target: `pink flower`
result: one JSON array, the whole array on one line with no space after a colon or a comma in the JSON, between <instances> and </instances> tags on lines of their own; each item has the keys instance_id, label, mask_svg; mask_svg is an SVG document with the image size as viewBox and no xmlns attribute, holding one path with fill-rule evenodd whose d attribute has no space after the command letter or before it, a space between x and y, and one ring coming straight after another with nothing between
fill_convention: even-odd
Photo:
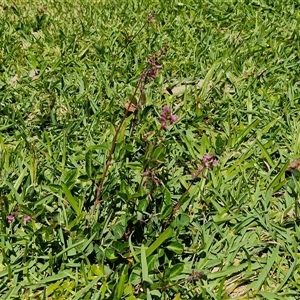
<instances>
[{"instance_id":1,"label":"pink flower","mask_svg":"<svg viewBox=\"0 0 300 300\"><path fill-rule=\"evenodd\" d=\"M218 165L218 161L216 160L214 155L213 154L209 154L208 153L204 154L202 161L203 165L207 168L214 167Z\"/></svg>"},{"instance_id":2,"label":"pink flower","mask_svg":"<svg viewBox=\"0 0 300 300\"><path fill-rule=\"evenodd\" d=\"M154 64L155 62L155 61L154 57L151 56L147 58L148 63L150 64Z\"/></svg>"},{"instance_id":3,"label":"pink flower","mask_svg":"<svg viewBox=\"0 0 300 300\"><path fill-rule=\"evenodd\" d=\"M214 167L218 165L218 161L216 159L212 162L212 166L214 166Z\"/></svg>"},{"instance_id":4,"label":"pink flower","mask_svg":"<svg viewBox=\"0 0 300 300\"><path fill-rule=\"evenodd\" d=\"M170 122L173 123L177 121L178 120L178 116L176 115L172 115L170 119Z\"/></svg>"},{"instance_id":5,"label":"pink flower","mask_svg":"<svg viewBox=\"0 0 300 300\"><path fill-rule=\"evenodd\" d=\"M202 159L202 164L199 164L197 167L197 173L193 172L192 174L192 178L195 179L198 175L202 175L202 177L206 178L205 174L202 172L206 169L209 170L213 167L217 166L218 165L218 161L217 160L213 154L211 154L205 153ZM197 176L194 175L197 174Z\"/></svg>"},{"instance_id":6,"label":"pink flower","mask_svg":"<svg viewBox=\"0 0 300 300\"><path fill-rule=\"evenodd\" d=\"M169 106L167 105L166 104L163 108L163 113L165 116L169 115L171 111Z\"/></svg>"},{"instance_id":7,"label":"pink flower","mask_svg":"<svg viewBox=\"0 0 300 300\"><path fill-rule=\"evenodd\" d=\"M206 153L205 155L204 153L203 159L203 163L207 163L208 162L213 158L214 158L214 156L210 154Z\"/></svg>"},{"instance_id":8,"label":"pink flower","mask_svg":"<svg viewBox=\"0 0 300 300\"><path fill-rule=\"evenodd\" d=\"M178 116L177 115L173 115L171 114L171 110L169 106L167 105L166 104L163 108L160 118L161 125L163 129L167 129L168 125L168 123L173 123L177 121L178 120Z\"/></svg>"},{"instance_id":9,"label":"pink flower","mask_svg":"<svg viewBox=\"0 0 300 300\"><path fill-rule=\"evenodd\" d=\"M29 216L28 215L24 216L24 224L27 225L25 224L33 219Z\"/></svg>"},{"instance_id":10,"label":"pink flower","mask_svg":"<svg viewBox=\"0 0 300 300\"><path fill-rule=\"evenodd\" d=\"M148 82L152 81L154 79L158 76L158 70L162 68L162 66L157 63L157 58L154 56L148 57L148 60L149 65L146 70L144 70L140 76L141 81Z\"/></svg>"},{"instance_id":11,"label":"pink flower","mask_svg":"<svg viewBox=\"0 0 300 300\"><path fill-rule=\"evenodd\" d=\"M14 220L16 218L12 215L8 215L10 216L7 216L8 223L12 223Z\"/></svg>"},{"instance_id":12,"label":"pink flower","mask_svg":"<svg viewBox=\"0 0 300 300\"><path fill-rule=\"evenodd\" d=\"M202 172L204 168L202 165L199 165L198 168L198 172Z\"/></svg>"},{"instance_id":13,"label":"pink flower","mask_svg":"<svg viewBox=\"0 0 300 300\"><path fill-rule=\"evenodd\" d=\"M162 67L163 66L159 64L159 61L162 55L164 55L168 48L167 44L158 52L152 56L151 56L147 58L148 64L148 65L144 71L140 74L140 83L139 81L140 87L141 91L144 87L146 83L150 83L152 81L158 76L158 72ZM155 14L153 13L148 15L148 21L150 21L154 19Z\"/></svg>"}]
</instances>

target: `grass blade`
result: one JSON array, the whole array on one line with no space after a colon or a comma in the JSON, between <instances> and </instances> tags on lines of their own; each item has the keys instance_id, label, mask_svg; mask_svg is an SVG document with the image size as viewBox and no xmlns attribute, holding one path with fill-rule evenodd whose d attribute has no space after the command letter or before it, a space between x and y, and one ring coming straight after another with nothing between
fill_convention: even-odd
<instances>
[{"instance_id":1,"label":"grass blade","mask_svg":"<svg viewBox=\"0 0 300 300\"><path fill-rule=\"evenodd\" d=\"M157 239L156 241L152 243L148 249L146 251L146 255L147 257L151 255L164 241L173 236L174 231L172 227L170 225Z\"/></svg>"},{"instance_id":2,"label":"grass blade","mask_svg":"<svg viewBox=\"0 0 300 300\"><path fill-rule=\"evenodd\" d=\"M81 212L79 207L77 203L77 201L72 195L70 191L67 186L63 183L61 184L63 191L64 192L68 202L71 206L77 215L77 216L80 215Z\"/></svg>"}]
</instances>

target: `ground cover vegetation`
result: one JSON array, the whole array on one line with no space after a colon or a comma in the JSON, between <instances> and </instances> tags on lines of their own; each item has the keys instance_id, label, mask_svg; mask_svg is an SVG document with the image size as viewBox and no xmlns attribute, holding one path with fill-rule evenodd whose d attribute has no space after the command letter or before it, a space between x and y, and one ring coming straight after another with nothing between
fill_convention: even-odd
<instances>
[{"instance_id":1,"label":"ground cover vegetation","mask_svg":"<svg viewBox=\"0 0 300 300\"><path fill-rule=\"evenodd\" d=\"M114 0L106 1L0 0L0 252L0 299L299 299L299 191L298 163L288 164L299 156L300 140L300 61L299 57L300 1L237 0L165 1Z\"/></svg>"}]
</instances>

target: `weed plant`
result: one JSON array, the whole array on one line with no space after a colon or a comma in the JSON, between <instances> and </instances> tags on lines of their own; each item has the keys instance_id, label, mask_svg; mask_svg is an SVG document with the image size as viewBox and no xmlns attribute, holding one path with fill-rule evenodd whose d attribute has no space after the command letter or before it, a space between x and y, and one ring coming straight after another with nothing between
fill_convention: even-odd
<instances>
[{"instance_id":1,"label":"weed plant","mask_svg":"<svg viewBox=\"0 0 300 300\"><path fill-rule=\"evenodd\" d=\"M230 0L176 1L106 1L0 0L0 280L0 299L248 299L300 299L299 256L299 172L289 162L299 156L300 139L299 94L299 48L300 17L298 1L265 0L249 1Z\"/></svg>"}]
</instances>

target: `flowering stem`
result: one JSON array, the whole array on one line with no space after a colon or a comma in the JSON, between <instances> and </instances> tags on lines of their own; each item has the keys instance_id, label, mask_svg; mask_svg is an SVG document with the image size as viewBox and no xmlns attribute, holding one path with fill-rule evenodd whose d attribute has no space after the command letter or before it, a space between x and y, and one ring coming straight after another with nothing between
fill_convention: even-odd
<instances>
[{"instance_id":1,"label":"flowering stem","mask_svg":"<svg viewBox=\"0 0 300 300\"><path fill-rule=\"evenodd\" d=\"M118 135L123 124L128 114L130 107L132 104L131 100L127 109L126 109L122 119L119 125L116 130L114 135L109 153L106 162L104 170L101 181L100 182L97 186L96 191L97 189L96 196L94 203L93 212L95 211L96 207L101 201L100 199L103 186L109 168L111 164L112 156L114 152L117 139ZM132 98L134 98L136 95L138 91L142 81L143 80L139 79Z\"/></svg>"},{"instance_id":2,"label":"flowering stem","mask_svg":"<svg viewBox=\"0 0 300 300\"><path fill-rule=\"evenodd\" d=\"M164 46L157 54L152 57L148 58L148 67L142 72L140 76L133 95L131 99L134 99L139 90L141 92L139 100L140 101L142 97L142 93L144 92L144 88L145 84L153 80L157 76L158 70L162 67L157 64L157 60L168 50L168 46ZM100 182L96 188L96 195L92 212L93 214L97 206L101 201L101 194L106 176L107 176L108 170L112 162L112 158L115 148L118 135L125 120L130 110L131 105L133 105L132 101L130 100L122 119L114 134L110 150L107 158L102 177ZM149 21L149 16L148 19Z\"/></svg>"},{"instance_id":3,"label":"flowering stem","mask_svg":"<svg viewBox=\"0 0 300 300\"><path fill-rule=\"evenodd\" d=\"M169 106L165 105L163 108L160 118L160 130L159 128L158 134L155 140L145 165L144 164L143 173L144 174L151 160L152 155L154 151L155 150L160 137L160 134L162 130L167 130L168 126L168 123L171 124L177 121L178 117L177 115L173 115L171 114L171 110ZM142 177L139 185L138 188L137 192L139 192L143 182L144 177Z\"/></svg>"}]
</instances>

